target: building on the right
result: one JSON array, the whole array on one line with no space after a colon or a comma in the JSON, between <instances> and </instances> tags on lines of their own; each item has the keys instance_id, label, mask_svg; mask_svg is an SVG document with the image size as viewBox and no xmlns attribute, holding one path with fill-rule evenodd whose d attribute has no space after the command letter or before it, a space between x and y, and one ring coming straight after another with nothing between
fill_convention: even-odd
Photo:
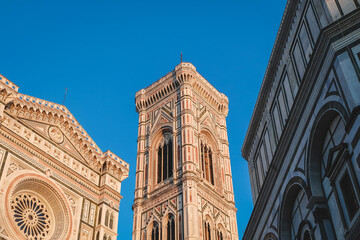
<instances>
[{"instance_id":1,"label":"building on the right","mask_svg":"<svg viewBox=\"0 0 360 240\"><path fill-rule=\"evenodd\" d=\"M242 149L242 155L248 162L254 208L243 239L267 240L272 239L360 239L360 76L360 0L289 0L287 4L246 136Z\"/></svg>"}]
</instances>

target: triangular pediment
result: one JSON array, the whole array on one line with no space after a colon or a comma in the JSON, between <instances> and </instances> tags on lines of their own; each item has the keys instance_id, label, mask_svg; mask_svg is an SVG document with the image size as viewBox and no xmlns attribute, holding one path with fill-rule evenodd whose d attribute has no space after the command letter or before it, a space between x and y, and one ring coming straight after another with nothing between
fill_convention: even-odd
<instances>
[{"instance_id":1,"label":"triangular pediment","mask_svg":"<svg viewBox=\"0 0 360 240\"><path fill-rule=\"evenodd\" d=\"M150 130L150 132L152 132L156 129L157 129L162 125L167 124L165 123L170 123L174 120L173 119L168 111L162 108L159 110L157 110L157 115L155 115L155 119L152 126Z\"/></svg>"},{"instance_id":2,"label":"triangular pediment","mask_svg":"<svg viewBox=\"0 0 360 240\"><path fill-rule=\"evenodd\" d=\"M83 161L86 162L85 158L82 155L76 148L74 144L66 135L61 129L54 125L47 124L31 120L23 119L21 119L22 122L30 128L48 140L61 147L67 152L72 154L73 155L78 159ZM52 128L54 132L55 130L59 135L58 139L52 135Z\"/></svg>"},{"instance_id":3,"label":"triangular pediment","mask_svg":"<svg viewBox=\"0 0 360 240\"><path fill-rule=\"evenodd\" d=\"M213 120L212 114L211 114L208 112L206 112L202 117L200 120L201 125L200 123L201 128L207 128L213 132L215 133L215 124Z\"/></svg>"},{"instance_id":4,"label":"triangular pediment","mask_svg":"<svg viewBox=\"0 0 360 240\"><path fill-rule=\"evenodd\" d=\"M341 96L341 93L340 93L338 85L335 79L336 78L333 78L328 86L325 96L326 99L327 97L335 95L336 96Z\"/></svg>"}]
</instances>

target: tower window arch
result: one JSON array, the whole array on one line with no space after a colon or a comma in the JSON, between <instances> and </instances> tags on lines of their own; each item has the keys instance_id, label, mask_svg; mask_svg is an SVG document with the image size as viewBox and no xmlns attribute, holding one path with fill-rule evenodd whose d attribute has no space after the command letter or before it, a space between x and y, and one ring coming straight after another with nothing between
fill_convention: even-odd
<instances>
[{"instance_id":1,"label":"tower window arch","mask_svg":"<svg viewBox=\"0 0 360 240\"><path fill-rule=\"evenodd\" d=\"M151 240L160 240L159 235L160 237L159 232L159 227L157 223L154 223L154 224L151 234Z\"/></svg>"},{"instance_id":2,"label":"tower window arch","mask_svg":"<svg viewBox=\"0 0 360 240\"><path fill-rule=\"evenodd\" d=\"M210 223L206 222L204 224L204 239L207 240L211 240L211 230Z\"/></svg>"},{"instance_id":3,"label":"tower window arch","mask_svg":"<svg viewBox=\"0 0 360 240\"><path fill-rule=\"evenodd\" d=\"M169 217L167 225L167 240L175 240L175 222L174 217L172 214L171 217Z\"/></svg>"},{"instance_id":4,"label":"tower window arch","mask_svg":"<svg viewBox=\"0 0 360 240\"><path fill-rule=\"evenodd\" d=\"M102 212L102 208L101 207L99 211L98 215L99 213L98 218L98 224L101 224Z\"/></svg>"},{"instance_id":5,"label":"tower window arch","mask_svg":"<svg viewBox=\"0 0 360 240\"><path fill-rule=\"evenodd\" d=\"M200 146L201 163L202 165L203 178L205 179L213 185L214 185L214 181L213 162L214 157L213 155L213 151L210 145L204 140L202 140Z\"/></svg>"},{"instance_id":6,"label":"tower window arch","mask_svg":"<svg viewBox=\"0 0 360 240\"><path fill-rule=\"evenodd\" d=\"M114 217L113 213L111 213L110 218L109 224L109 228L113 229L114 219Z\"/></svg>"},{"instance_id":7,"label":"tower window arch","mask_svg":"<svg viewBox=\"0 0 360 240\"><path fill-rule=\"evenodd\" d=\"M220 229L219 231L218 229L217 234L217 240L223 240L223 235Z\"/></svg>"},{"instance_id":8,"label":"tower window arch","mask_svg":"<svg viewBox=\"0 0 360 240\"><path fill-rule=\"evenodd\" d=\"M157 149L157 183L159 183L173 176L173 144L172 135L170 134L166 134L160 142L160 143Z\"/></svg>"},{"instance_id":9,"label":"tower window arch","mask_svg":"<svg viewBox=\"0 0 360 240\"><path fill-rule=\"evenodd\" d=\"M109 215L110 215L108 210L106 211L105 220L105 226L109 226Z\"/></svg>"}]
</instances>

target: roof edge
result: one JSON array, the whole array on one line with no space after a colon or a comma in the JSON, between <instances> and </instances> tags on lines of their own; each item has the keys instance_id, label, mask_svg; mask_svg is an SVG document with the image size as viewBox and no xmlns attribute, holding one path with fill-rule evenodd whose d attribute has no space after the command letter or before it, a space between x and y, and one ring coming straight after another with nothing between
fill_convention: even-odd
<instances>
[{"instance_id":1,"label":"roof edge","mask_svg":"<svg viewBox=\"0 0 360 240\"><path fill-rule=\"evenodd\" d=\"M275 41L266 70L260 89L251 119L245 137L243 145L241 150L243 158L248 161L250 150L251 145L254 140L255 133L259 126L265 105L270 93L269 89L272 85L274 81L274 74L276 74L277 70L278 63L281 59L284 48L286 44L289 33L291 29L292 22L291 19L293 19L295 15L299 0L288 0L285 9Z\"/></svg>"}]
</instances>

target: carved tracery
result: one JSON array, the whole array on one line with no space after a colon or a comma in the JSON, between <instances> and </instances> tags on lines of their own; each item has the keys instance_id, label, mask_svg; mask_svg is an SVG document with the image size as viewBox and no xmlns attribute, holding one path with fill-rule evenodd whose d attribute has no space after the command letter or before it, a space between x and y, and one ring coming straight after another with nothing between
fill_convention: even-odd
<instances>
[{"instance_id":1,"label":"carved tracery","mask_svg":"<svg viewBox=\"0 0 360 240\"><path fill-rule=\"evenodd\" d=\"M201 161L203 177L205 179L213 185L214 185L214 179L213 162L214 160L213 151L210 145L206 139L204 138L201 139L200 148Z\"/></svg>"},{"instance_id":2,"label":"carved tracery","mask_svg":"<svg viewBox=\"0 0 360 240\"><path fill-rule=\"evenodd\" d=\"M157 149L157 183L159 183L173 176L173 144L172 135L170 134L166 134L161 140Z\"/></svg>"}]
</instances>

